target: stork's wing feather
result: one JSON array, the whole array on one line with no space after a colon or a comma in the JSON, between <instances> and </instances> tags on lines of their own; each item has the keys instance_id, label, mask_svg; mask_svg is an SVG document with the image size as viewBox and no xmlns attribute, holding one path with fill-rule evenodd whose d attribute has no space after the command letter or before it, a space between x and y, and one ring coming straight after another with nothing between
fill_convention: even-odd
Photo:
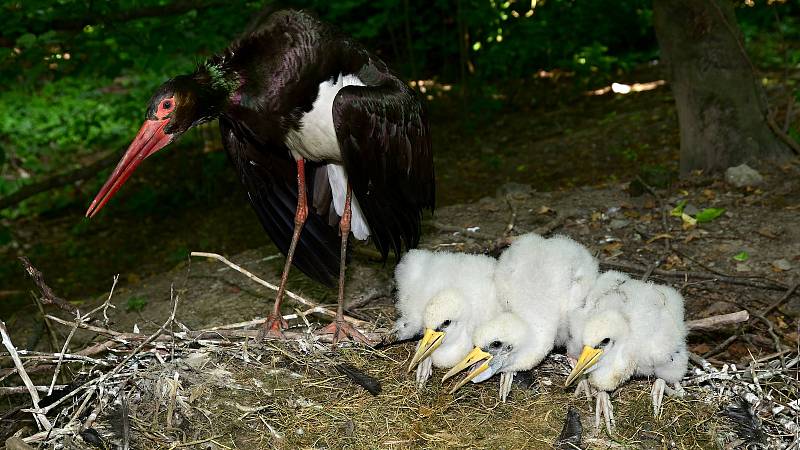
<instances>
[{"instance_id":1,"label":"stork's wing feather","mask_svg":"<svg viewBox=\"0 0 800 450\"><path fill-rule=\"evenodd\" d=\"M247 191L249 200L266 232L284 255L288 252L293 232L297 198L296 166L286 150L286 158L280 157L285 152L260 151L247 140L239 137L230 122L221 117L219 121L223 144ZM315 182L328 182L319 178L316 172L325 171L325 166L306 164L307 187L309 202L309 213L296 248L293 263L301 271L318 282L332 286L339 273L340 264L338 227L332 226L327 218L317 213L315 205L330 205L330 199L313 198L321 193L330 195L329 190L314 189Z\"/></svg>"},{"instance_id":2,"label":"stork's wing feather","mask_svg":"<svg viewBox=\"0 0 800 450\"><path fill-rule=\"evenodd\" d=\"M418 243L421 231L421 217L423 209L433 209L435 192L430 133L424 106L409 88L395 79L387 79L385 83L375 86L346 86L339 91L333 105L333 120L348 180L368 222L374 242L385 259L390 249L399 255L403 248L414 248Z\"/></svg>"}]
</instances>

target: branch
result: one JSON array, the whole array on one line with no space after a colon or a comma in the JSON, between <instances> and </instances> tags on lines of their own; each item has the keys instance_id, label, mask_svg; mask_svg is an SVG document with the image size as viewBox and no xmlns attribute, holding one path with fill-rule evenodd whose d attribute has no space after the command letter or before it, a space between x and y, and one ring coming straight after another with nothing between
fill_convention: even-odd
<instances>
[{"instance_id":1,"label":"branch","mask_svg":"<svg viewBox=\"0 0 800 450\"><path fill-rule=\"evenodd\" d=\"M45 282L42 273L34 267L25 256L20 256L19 258L22 262L24 268L26 272L32 279L42 295L41 300L42 303L55 305L64 310L73 314L77 312L77 308L65 300L55 295L53 291Z\"/></svg>"},{"instance_id":2,"label":"branch","mask_svg":"<svg viewBox=\"0 0 800 450\"><path fill-rule=\"evenodd\" d=\"M227 265L237 271L243 274L250 279L272 290L277 291L278 287L260 278L243 268L233 263L226 258L218 254L202 252L191 252L189 256L197 256L215 259ZM302 304L315 309L315 312L319 312L330 317L336 318L336 313L296 294L287 290L285 292L287 296ZM365 326L366 322L344 315L344 320L356 326Z\"/></svg>"},{"instance_id":3,"label":"branch","mask_svg":"<svg viewBox=\"0 0 800 450\"><path fill-rule=\"evenodd\" d=\"M91 177L107 167L112 166L117 160L120 155L116 152L112 152L99 160L87 166L82 167L66 172L61 173L32 184L25 185L10 195L0 198L0 210L11 207L35 195L54 189Z\"/></svg>"},{"instance_id":4,"label":"branch","mask_svg":"<svg viewBox=\"0 0 800 450\"><path fill-rule=\"evenodd\" d=\"M673 271L661 269L654 269L651 274L655 275L673 278L685 278L714 281L735 285L746 286L770 290L784 290L788 288L785 285L768 279L758 282L744 277L727 276L705 272L691 271ZM649 268L637 264L614 261L601 261L600 264L604 269L611 269L639 273L646 273Z\"/></svg>"},{"instance_id":5,"label":"branch","mask_svg":"<svg viewBox=\"0 0 800 450\"><path fill-rule=\"evenodd\" d=\"M749 313L743 310L734 313L711 316L706 318L688 321L686 323L687 328L691 331L705 331L717 329L727 325L737 324L749 320Z\"/></svg>"},{"instance_id":6,"label":"branch","mask_svg":"<svg viewBox=\"0 0 800 450\"><path fill-rule=\"evenodd\" d=\"M0 321L0 336L2 336L2 342L8 351L21 378L30 394L33 407L38 410L40 398L35 386L26 372L14 345L11 340L4 322ZM34 414L37 424L40 424L45 430L49 430L53 427L43 412L38 414Z\"/></svg>"}]
</instances>

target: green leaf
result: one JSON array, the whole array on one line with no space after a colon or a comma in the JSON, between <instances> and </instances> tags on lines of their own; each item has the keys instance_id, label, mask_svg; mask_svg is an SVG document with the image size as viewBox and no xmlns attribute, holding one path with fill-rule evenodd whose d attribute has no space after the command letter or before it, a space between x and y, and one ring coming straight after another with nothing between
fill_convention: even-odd
<instances>
[{"instance_id":1,"label":"green leaf","mask_svg":"<svg viewBox=\"0 0 800 450\"><path fill-rule=\"evenodd\" d=\"M725 212L725 208L706 208L696 214L695 219L700 223L709 222L715 219L721 215Z\"/></svg>"},{"instance_id":2,"label":"green leaf","mask_svg":"<svg viewBox=\"0 0 800 450\"><path fill-rule=\"evenodd\" d=\"M733 259L737 261L742 262L747 261L749 258L749 254L745 251L741 251L741 252L733 256Z\"/></svg>"},{"instance_id":3,"label":"green leaf","mask_svg":"<svg viewBox=\"0 0 800 450\"><path fill-rule=\"evenodd\" d=\"M684 209L687 204L687 200L681 200L677 205L671 212L671 216L680 217L682 216L683 212Z\"/></svg>"}]
</instances>

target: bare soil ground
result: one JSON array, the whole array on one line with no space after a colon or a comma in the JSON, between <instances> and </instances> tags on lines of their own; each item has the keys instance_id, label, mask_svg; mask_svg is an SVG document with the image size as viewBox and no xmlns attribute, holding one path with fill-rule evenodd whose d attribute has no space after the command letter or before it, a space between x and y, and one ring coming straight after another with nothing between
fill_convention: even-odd
<instances>
[{"instance_id":1,"label":"bare soil ground","mask_svg":"<svg viewBox=\"0 0 800 450\"><path fill-rule=\"evenodd\" d=\"M120 380L105 389L114 393L96 406L97 417L81 415L70 425L89 424L108 442L119 442L123 433L122 416L128 416L132 448L528 448L551 446L559 434L569 404L577 407L583 416L584 442L591 448L723 448L742 444L720 411L727 407L734 391L760 392L755 405L771 447L798 439L798 367L800 292L785 294L800 281L800 160L783 165L758 167L767 180L761 187L736 189L702 173L668 189L649 192L636 182L540 193L525 185L508 184L478 202L442 207L427 224L422 247L442 250L498 254L509 237L536 230L569 235L595 252L605 268L624 269L676 287L685 295L687 321L746 309L752 317L748 322L690 335L690 351L710 362L714 369L693 365L686 379L688 396L666 399L663 417L654 420L649 408L650 381L632 380L612 395L618 427L614 436L593 432L593 403L576 397L562 387L568 368L562 356L553 356L515 387L508 403L498 403L496 381L465 387L454 396L434 378L420 391L405 370L414 345L410 343L377 350L345 346L336 351L304 334L294 341L261 343L242 338L255 333L240 327L235 334L220 333L145 345L128 362L123 360L142 340L115 338L114 351L104 357L110 367L119 366ZM218 262L194 258L170 271L129 285L114 292L108 327L121 332L137 331L143 338L158 330L171 314L170 288L181 298L170 330L199 330L263 316L274 294ZM349 315L370 322L377 332L386 329L394 318L391 265L373 261L368 248L360 248L348 272ZM773 383L748 381L738 388L702 381L715 369L738 377L767 363L787 366ZM256 248L229 258L268 281L277 282L283 258ZM691 228L670 213L684 199L692 208L725 208L724 215ZM334 367L345 361L382 383L382 392L374 397L352 383ZM93 380L110 370L97 363L68 363L64 382ZM289 289L328 305L336 296L295 274ZM4 432L36 433L28 412L6 415ZM76 350L109 337L79 330L69 347ZM56 343L63 343L69 328L54 324ZM33 378L46 385L52 376L52 365ZM69 445L80 447L87 437L68 437ZM127 397L129 415L121 414L121 397ZM77 395L63 411L75 414ZM302 307L287 301L286 314Z\"/></svg>"}]
</instances>

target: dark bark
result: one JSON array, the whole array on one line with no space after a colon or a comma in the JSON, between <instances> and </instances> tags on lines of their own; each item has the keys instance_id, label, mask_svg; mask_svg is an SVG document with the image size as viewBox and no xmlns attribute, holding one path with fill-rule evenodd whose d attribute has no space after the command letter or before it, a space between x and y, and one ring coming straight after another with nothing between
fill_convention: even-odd
<instances>
[{"instance_id":1,"label":"dark bark","mask_svg":"<svg viewBox=\"0 0 800 450\"><path fill-rule=\"evenodd\" d=\"M742 163L759 159L781 159L792 155L789 147L770 130L766 98L755 70L746 53L741 33L737 24L732 3L728 0L654 0L654 25L661 52L661 60L668 68L671 86L676 100L680 129L680 175L688 175L692 170L719 171Z\"/></svg>"}]
</instances>

